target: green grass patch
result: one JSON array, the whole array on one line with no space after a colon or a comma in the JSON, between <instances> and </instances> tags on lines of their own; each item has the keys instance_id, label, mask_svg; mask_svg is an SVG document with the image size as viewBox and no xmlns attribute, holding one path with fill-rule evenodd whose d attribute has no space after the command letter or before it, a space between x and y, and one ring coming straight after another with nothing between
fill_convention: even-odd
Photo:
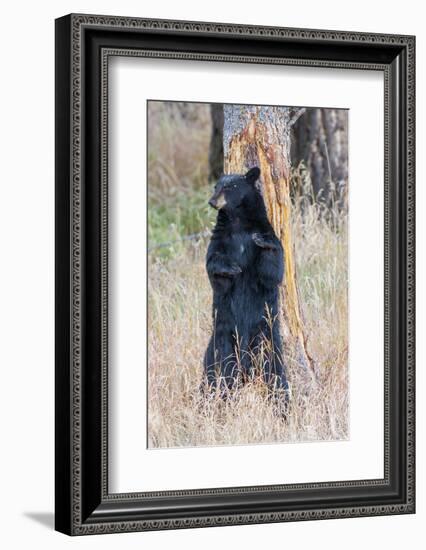
<instances>
[{"instance_id":1,"label":"green grass patch","mask_svg":"<svg viewBox=\"0 0 426 550\"><path fill-rule=\"evenodd\" d=\"M181 250L182 243L182 237L202 232L212 228L217 214L208 204L210 190L207 186L200 189L194 189L187 193L183 193L162 202L155 200L149 200L148 217L148 242L151 253L165 258L172 257ZM169 246L157 247L165 244Z\"/></svg>"}]
</instances>

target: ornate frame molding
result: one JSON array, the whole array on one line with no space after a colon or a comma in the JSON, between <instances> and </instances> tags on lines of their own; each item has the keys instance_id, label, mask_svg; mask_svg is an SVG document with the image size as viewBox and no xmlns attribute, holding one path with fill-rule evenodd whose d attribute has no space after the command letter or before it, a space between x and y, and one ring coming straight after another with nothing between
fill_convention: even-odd
<instances>
[{"instance_id":1,"label":"ornate frame molding","mask_svg":"<svg viewBox=\"0 0 426 550\"><path fill-rule=\"evenodd\" d=\"M414 512L414 254L414 186L415 82L414 37L286 28L84 15L71 15L57 21L57 66L65 60L69 63L68 86L65 92L60 90L62 80L67 78L67 66L57 72L57 94L61 94L57 112L57 124L61 123L67 102L70 114L68 135L57 137L57 152L68 147L71 152L65 164L61 157L56 177L57 193L64 193L63 178L69 176L69 195L57 209L57 215L62 216L68 208L70 227L57 227L58 241L69 238L69 266L59 267L56 277L64 277L63 269L68 270L69 288L65 293L70 303L69 318L59 320L59 331L68 326L69 349L68 370L63 365L66 354L61 341L55 370L60 381L57 386L57 462L61 464L56 483L69 483L68 489L57 494L57 529L74 535L208 526L409 513ZM108 494L107 456L108 350L107 342L108 290L108 227L107 204L108 197L107 144L108 102L108 59L112 56L131 56L208 61L224 61L376 70L384 72L385 82L385 412L385 476L383 480L372 480L290 485L147 493ZM368 45L373 48L397 52L404 57L406 72L404 79L394 61L383 62L271 56L162 50L151 48L137 48L102 45L99 58L100 100L100 270L100 349L101 365L99 426L101 442L99 487L101 504L88 515L86 511L94 505L84 503L85 492L92 494L92 485L88 491L83 465L84 429L85 416L84 333L85 300L84 281L87 276L86 233L92 229L86 220L85 203L85 149L84 124L88 94L86 69L88 45L87 32L107 29L118 33L165 33L169 36L226 36L241 40L261 39L306 44L316 43L334 47ZM313 508L308 505L306 510L253 511L249 513L205 514L192 514L186 517L145 519L142 511L139 518L120 520L120 509L127 504L135 505L145 498L162 498L236 495L241 496L262 492L296 492L323 489L327 490L383 487L391 485L391 417L393 404L391 390L391 314L396 315L391 306L392 262L394 255L395 237L390 226L396 221L398 205L403 211L400 239L405 243L404 271L401 283L406 292L402 304L406 311L397 311L404 323L405 349L398 359L405 358L405 410L406 464L403 502ZM391 155L395 148L402 151L399 161L405 164L405 191L403 205L393 203L391 186L396 172ZM392 105L402 94L406 98L406 139L405 144L395 136ZM68 448L58 430L64 430L62 418L69 419ZM61 401L64 387L69 390L69 408L65 411ZM64 288L58 298L62 304Z\"/></svg>"}]
</instances>

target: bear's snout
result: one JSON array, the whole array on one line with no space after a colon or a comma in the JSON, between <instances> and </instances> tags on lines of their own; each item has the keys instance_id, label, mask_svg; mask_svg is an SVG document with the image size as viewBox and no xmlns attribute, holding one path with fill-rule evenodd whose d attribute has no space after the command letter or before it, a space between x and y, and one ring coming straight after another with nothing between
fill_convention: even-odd
<instances>
[{"instance_id":1,"label":"bear's snout","mask_svg":"<svg viewBox=\"0 0 426 550\"><path fill-rule=\"evenodd\" d=\"M218 210L222 208L226 205L226 200L222 191L221 193L213 195L209 201L208 204L212 207Z\"/></svg>"}]
</instances>

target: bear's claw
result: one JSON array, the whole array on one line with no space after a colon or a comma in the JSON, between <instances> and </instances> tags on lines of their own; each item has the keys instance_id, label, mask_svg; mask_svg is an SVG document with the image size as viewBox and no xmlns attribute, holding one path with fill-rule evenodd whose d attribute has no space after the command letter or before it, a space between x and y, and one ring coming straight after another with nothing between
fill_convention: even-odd
<instances>
[{"instance_id":1,"label":"bear's claw","mask_svg":"<svg viewBox=\"0 0 426 550\"><path fill-rule=\"evenodd\" d=\"M278 248L277 247L275 243L267 237L265 237L258 233L252 233L252 238L256 245L264 249L274 250Z\"/></svg>"}]
</instances>

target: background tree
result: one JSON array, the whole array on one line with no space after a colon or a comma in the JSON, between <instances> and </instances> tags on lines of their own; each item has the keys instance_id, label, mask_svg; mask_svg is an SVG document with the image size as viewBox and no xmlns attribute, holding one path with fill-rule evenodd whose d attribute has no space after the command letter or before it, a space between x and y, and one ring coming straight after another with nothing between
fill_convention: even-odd
<instances>
[{"instance_id":1,"label":"background tree","mask_svg":"<svg viewBox=\"0 0 426 550\"><path fill-rule=\"evenodd\" d=\"M295 353L296 361L313 374L313 362L308 352L298 288L292 231L292 203L290 197L290 131L297 119L304 111L285 107L263 107L239 105L224 105L224 121L223 140L225 173L244 173L253 166L259 166L261 173L261 188L269 219L277 236L283 245L285 257L285 276L280 293L280 306L284 348Z\"/></svg>"},{"instance_id":2,"label":"background tree","mask_svg":"<svg viewBox=\"0 0 426 550\"><path fill-rule=\"evenodd\" d=\"M219 103L214 103L210 105L211 121L212 128L211 133L211 137L209 149L209 181L217 181L223 173L223 136L224 114L223 104Z\"/></svg>"},{"instance_id":3,"label":"background tree","mask_svg":"<svg viewBox=\"0 0 426 550\"><path fill-rule=\"evenodd\" d=\"M329 206L338 201L343 201L346 197L348 177L348 134L347 130L348 118L348 111L343 109L310 108L306 110L293 126L293 137L291 145L291 152L292 162L295 167L302 160L310 174L314 195L317 201L322 201Z\"/></svg>"}]
</instances>

